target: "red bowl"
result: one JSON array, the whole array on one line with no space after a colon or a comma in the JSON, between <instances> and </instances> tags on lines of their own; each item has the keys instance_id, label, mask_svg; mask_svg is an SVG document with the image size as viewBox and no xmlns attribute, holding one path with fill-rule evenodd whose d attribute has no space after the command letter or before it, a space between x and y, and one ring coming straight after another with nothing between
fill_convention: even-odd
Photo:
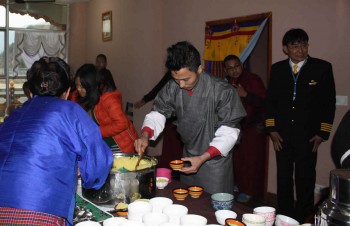
<instances>
[{"instance_id":1,"label":"red bowl","mask_svg":"<svg viewBox=\"0 0 350 226\"><path fill-rule=\"evenodd\" d=\"M189 193L187 189L179 188L175 188L177 189L173 189L173 194L177 200L186 200L184 199L188 196L188 192Z\"/></svg>"},{"instance_id":2,"label":"red bowl","mask_svg":"<svg viewBox=\"0 0 350 226\"><path fill-rule=\"evenodd\" d=\"M203 190L203 187L197 186L192 186L188 187L188 189L189 193L192 198L199 198L203 192L204 188Z\"/></svg>"},{"instance_id":3,"label":"red bowl","mask_svg":"<svg viewBox=\"0 0 350 226\"><path fill-rule=\"evenodd\" d=\"M181 169L184 165L184 161L182 160L173 160L169 163L170 167L174 170L177 170Z\"/></svg>"}]
</instances>

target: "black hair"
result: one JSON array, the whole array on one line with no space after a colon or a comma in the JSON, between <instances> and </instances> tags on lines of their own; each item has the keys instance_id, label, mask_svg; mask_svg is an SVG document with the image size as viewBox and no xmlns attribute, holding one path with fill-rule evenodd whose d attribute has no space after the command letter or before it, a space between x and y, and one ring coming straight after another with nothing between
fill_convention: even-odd
<instances>
[{"instance_id":1,"label":"black hair","mask_svg":"<svg viewBox=\"0 0 350 226\"><path fill-rule=\"evenodd\" d=\"M94 65L92 64L84 64L77 70L75 78L75 81L78 76L79 77L81 85L86 91L86 96L82 97L78 95L77 99L79 104L87 111L92 109L99 101L100 94L98 88L99 80L97 75L97 71Z\"/></svg>"},{"instance_id":2,"label":"black hair","mask_svg":"<svg viewBox=\"0 0 350 226\"><path fill-rule=\"evenodd\" d=\"M107 58L106 55L102 54L98 54L96 57L96 61L98 58L102 58L105 62L107 62Z\"/></svg>"},{"instance_id":3,"label":"black hair","mask_svg":"<svg viewBox=\"0 0 350 226\"><path fill-rule=\"evenodd\" d=\"M238 60L236 61L241 62L238 56L234 55L229 55L225 57L224 60L224 65L227 61L234 60Z\"/></svg>"},{"instance_id":4,"label":"black hair","mask_svg":"<svg viewBox=\"0 0 350 226\"><path fill-rule=\"evenodd\" d=\"M101 94L106 92L115 91L117 88L114 81L113 77L110 71L110 70L103 68L98 71L99 82L99 86L100 92Z\"/></svg>"},{"instance_id":5,"label":"black hair","mask_svg":"<svg viewBox=\"0 0 350 226\"><path fill-rule=\"evenodd\" d=\"M57 57L43 57L36 61L35 61L31 67L27 72L27 79L29 84L29 88L33 95L58 97L68 90L70 86L70 77L69 73L70 69L68 65L61 59Z\"/></svg>"},{"instance_id":6,"label":"black hair","mask_svg":"<svg viewBox=\"0 0 350 226\"><path fill-rule=\"evenodd\" d=\"M289 44L299 43L304 42L308 42L309 40L308 34L302 29L298 28L293 28L295 29L290 29L290 30L286 32L282 40L282 44L283 46L287 46Z\"/></svg>"},{"instance_id":7,"label":"black hair","mask_svg":"<svg viewBox=\"0 0 350 226\"><path fill-rule=\"evenodd\" d=\"M169 70L173 71L177 71L183 68L187 68L191 71L193 72L197 72L198 68L201 64L200 54L199 53L197 49L190 43L186 41L176 43L167 49L167 55L166 66Z\"/></svg>"}]
</instances>

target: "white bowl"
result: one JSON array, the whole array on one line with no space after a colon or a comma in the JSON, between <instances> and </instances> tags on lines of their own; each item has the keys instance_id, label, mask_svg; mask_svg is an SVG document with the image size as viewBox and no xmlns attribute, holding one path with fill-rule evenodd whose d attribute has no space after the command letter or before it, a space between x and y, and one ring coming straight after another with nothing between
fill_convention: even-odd
<instances>
[{"instance_id":1,"label":"white bowl","mask_svg":"<svg viewBox=\"0 0 350 226\"><path fill-rule=\"evenodd\" d=\"M231 218L236 219L237 215L234 211L228 210L219 210L215 212L216 219L219 224L224 225L225 225L225 221L227 218Z\"/></svg>"},{"instance_id":2,"label":"white bowl","mask_svg":"<svg viewBox=\"0 0 350 226\"><path fill-rule=\"evenodd\" d=\"M161 224L158 226L182 226L180 224L172 223L169 222Z\"/></svg>"},{"instance_id":3,"label":"white bowl","mask_svg":"<svg viewBox=\"0 0 350 226\"><path fill-rule=\"evenodd\" d=\"M145 223L148 226L152 226L157 225L168 222L169 218L168 216L162 213L158 213L152 212L153 213L148 213L144 214L142 219L144 224Z\"/></svg>"},{"instance_id":4,"label":"white bowl","mask_svg":"<svg viewBox=\"0 0 350 226\"><path fill-rule=\"evenodd\" d=\"M144 223L136 221L130 220L128 220L124 222L119 225L120 226L146 226Z\"/></svg>"},{"instance_id":5,"label":"white bowl","mask_svg":"<svg viewBox=\"0 0 350 226\"><path fill-rule=\"evenodd\" d=\"M276 226L293 226L300 225L300 223L294 219L290 217L284 215L278 214L276 217Z\"/></svg>"},{"instance_id":6,"label":"white bowl","mask_svg":"<svg viewBox=\"0 0 350 226\"><path fill-rule=\"evenodd\" d=\"M152 205L148 202L133 202L128 205L128 219L134 221L142 222L142 219L143 215L147 213L152 212Z\"/></svg>"},{"instance_id":7,"label":"white bowl","mask_svg":"<svg viewBox=\"0 0 350 226\"><path fill-rule=\"evenodd\" d=\"M242 218L242 222L246 224L247 226L251 225L258 226L266 226L266 219L262 216L255 214L243 214Z\"/></svg>"},{"instance_id":8,"label":"white bowl","mask_svg":"<svg viewBox=\"0 0 350 226\"><path fill-rule=\"evenodd\" d=\"M155 212L162 213L163 209L168 206L172 204L173 204L173 202L170 198L162 197L154 197L156 198L151 198L149 202L152 206L152 212Z\"/></svg>"},{"instance_id":9,"label":"white bowl","mask_svg":"<svg viewBox=\"0 0 350 226\"><path fill-rule=\"evenodd\" d=\"M205 217L198 215L193 214L189 214L181 217L180 220L181 226L206 226L207 222L207 219Z\"/></svg>"},{"instance_id":10,"label":"white bowl","mask_svg":"<svg viewBox=\"0 0 350 226\"><path fill-rule=\"evenodd\" d=\"M169 222L171 223L180 224L180 217L187 214L188 212L188 208L185 206L178 204L174 204L167 206L163 209L163 213L169 216Z\"/></svg>"},{"instance_id":11,"label":"white bowl","mask_svg":"<svg viewBox=\"0 0 350 226\"><path fill-rule=\"evenodd\" d=\"M169 182L169 178L163 177L157 177L156 180L156 187L159 189L163 189L167 186ZM158 181L161 180L163 181Z\"/></svg>"},{"instance_id":12,"label":"white bowl","mask_svg":"<svg viewBox=\"0 0 350 226\"><path fill-rule=\"evenodd\" d=\"M103 221L103 226L117 226L123 222L127 221L128 220L122 217L111 217L113 218L109 218Z\"/></svg>"},{"instance_id":13,"label":"white bowl","mask_svg":"<svg viewBox=\"0 0 350 226\"><path fill-rule=\"evenodd\" d=\"M79 223L75 225L77 226L100 226L100 223L92 221L84 221L82 222Z\"/></svg>"}]
</instances>

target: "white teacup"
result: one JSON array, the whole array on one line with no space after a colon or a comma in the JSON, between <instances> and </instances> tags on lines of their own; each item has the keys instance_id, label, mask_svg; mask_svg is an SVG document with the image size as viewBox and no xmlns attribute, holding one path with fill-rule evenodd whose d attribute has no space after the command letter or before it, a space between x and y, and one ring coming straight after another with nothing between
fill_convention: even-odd
<instances>
[{"instance_id":1,"label":"white teacup","mask_svg":"<svg viewBox=\"0 0 350 226\"><path fill-rule=\"evenodd\" d=\"M193 214L189 214L181 217L180 220L181 226L206 226L207 222L207 219L205 217L198 215Z\"/></svg>"},{"instance_id":2,"label":"white teacup","mask_svg":"<svg viewBox=\"0 0 350 226\"><path fill-rule=\"evenodd\" d=\"M128 219L132 221L135 221L142 222L142 218L144 214L152 212L152 205L148 202L133 202L128 205Z\"/></svg>"},{"instance_id":3,"label":"white teacup","mask_svg":"<svg viewBox=\"0 0 350 226\"><path fill-rule=\"evenodd\" d=\"M266 221L264 217L256 214L243 214L242 218L242 222L246 224L248 226L264 226L266 225Z\"/></svg>"},{"instance_id":4,"label":"white teacup","mask_svg":"<svg viewBox=\"0 0 350 226\"><path fill-rule=\"evenodd\" d=\"M187 214L188 212L188 208L185 206L177 204L173 204L168 206L163 209L163 213L169 216L169 222L171 223L180 224L180 217Z\"/></svg>"},{"instance_id":5,"label":"white teacup","mask_svg":"<svg viewBox=\"0 0 350 226\"><path fill-rule=\"evenodd\" d=\"M130 220L128 220L124 222L119 225L120 226L146 226L144 223L136 221Z\"/></svg>"},{"instance_id":6,"label":"white teacup","mask_svg":"<svg viewBox=\"0 0 350 226\"><path fill-rule=\"evenodd\" d=\"M168 222L169 218L168 216L162 213L158 213L152 212L153 213L148 213L144 214L142 220L143 218L143 223L147 224L145 225L148 226L157 226L161 224L166 223Z\"/></svg>"},{"instance_id":7,"label":"white teacup","mask_svg":"<svg viewBox=\"0 0 350 226\"><path fill-rule=\"evenodd\" d=\"M84 221L82 222L79 223L75 225L77 226L100 226L100 223L92 221Z\"/></svg>"},{"instance_id":8,"label":"white teacup","mask_svg":"<svg viewBox=\"0 0 350 226\"><path fill-rule=\"evenodd\" d=\"M276 221L275 225L278 226L296 226L300 225L299 222L292 218L284 215L278 214L276 217Z\"/></svg>"},{"instance_id":9,"label":"white teacup","mask_svg":"<svg viewBox=\"0 0 350 226\"><path fill-rule=\"evenodd\" d=\"M149 201L152 206L152 212L162 213L162 212L165 207L170 205L174 203L173 202L171 199L164 197L154 197L156 198L151 198L150 201Z\"/></svg>"},{"instance_id":10,"label":"white teacup","mask_svg":"<svg viewBox=\"0 0 350 226\"><path fill-rule=\"evenodd\" d=\"M122 217L111 217L113 218L109 218L103 221L103 226L118 226L123 222L127 221L128 220Z\"/></svg>"},{"instance_id":11,"label":"white teacup","mask_svg":"<svg viewBox=\"0 0 350 226\"><path fill-rule=\"evenodd\" d=\"M276 209L272 207L266 206L262 206L260 207L254 208L253 213L264 217L266 221L266 226L270 226L274 225L276 214Z\"/></svg>"},{"instance_id":12,"label":"white teacup","mask_svg":"<svg viewBox=\"0 0 350 226\"><path fill-rule=\"evenodd\" d=\"M169 222L161 224L158 226L182 226L180 224L172 223Z\"/></svg>"},{"instance_id":13,"label":"white teacup","mask_svg":"<svg viewBox=\"0 0 350 226\"><path fill-rule=\"evenodd\" d=\"M237 215L234 211L228 210L218 210L215 212L215 216L217 221L220 225L225 225L225 221L227 218L231 218L236 219Z\"/></svg>"}]
</instances>

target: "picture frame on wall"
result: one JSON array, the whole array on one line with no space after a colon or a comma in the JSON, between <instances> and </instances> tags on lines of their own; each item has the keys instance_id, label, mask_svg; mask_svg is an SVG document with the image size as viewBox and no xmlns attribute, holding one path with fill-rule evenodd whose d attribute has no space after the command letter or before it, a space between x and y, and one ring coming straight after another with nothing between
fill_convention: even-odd
<instances>
[{"instance_id":1,"label":"picture frame on wall","mask_svg":"<svg viewBox=\"0 0 350 226\"><path fill-rule=\"evenodd\" d=\"M102 40L104 41L108 41L112 40L112 11L109 11L102 14Z\"/></svg>"}]
</instances>

